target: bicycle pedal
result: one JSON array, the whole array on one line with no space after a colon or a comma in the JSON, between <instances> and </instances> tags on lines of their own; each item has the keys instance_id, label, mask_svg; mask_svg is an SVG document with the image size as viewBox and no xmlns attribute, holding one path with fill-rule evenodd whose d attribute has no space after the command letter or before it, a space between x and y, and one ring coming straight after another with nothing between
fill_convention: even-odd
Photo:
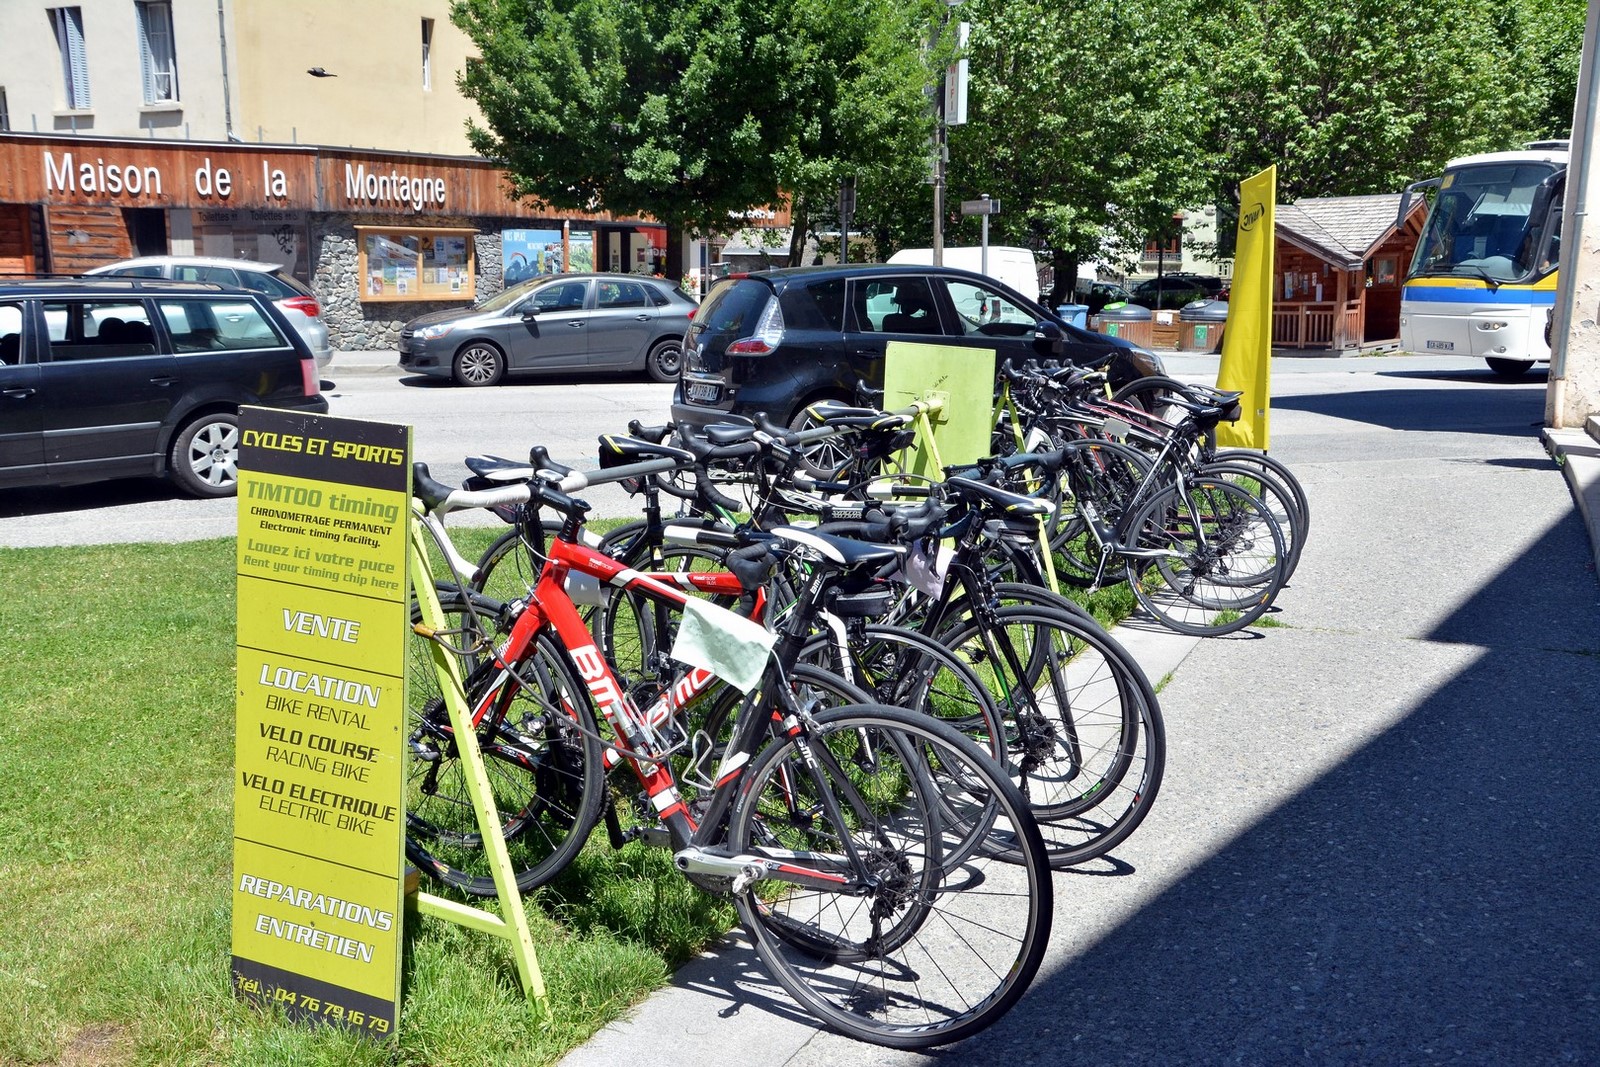
<instances>
[{"instance_id":1,"label":"bicycle pedal","mask_svg":"<svg viewBox=\"0 0 1600 1067\"><path fill-rule=\"evenodd\" d=\"M629 828L623 832L624 839L628 841L639 841L648 847L656 847L660 848L669 847L671 843L669 831L664 827L656 826Z\"/></svg>"}]
</instances>

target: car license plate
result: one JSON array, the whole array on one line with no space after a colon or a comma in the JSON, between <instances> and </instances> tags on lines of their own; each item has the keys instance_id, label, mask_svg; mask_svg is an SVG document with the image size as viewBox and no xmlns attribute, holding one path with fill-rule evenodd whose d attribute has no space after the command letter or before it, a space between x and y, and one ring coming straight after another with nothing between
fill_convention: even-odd
<instances>
[{"instance_id":1,"label":"car license plate","mask_svg":"<svg viewBox=\"0 0 1600 1067\"><path fill-rule=\"evenodd\" d=\"M1453 341L1446 341L1428 340L1425 347L1430 350L1453 351L1455 347Z\"/></svg>"},{"instance_id":2,"label":"car license plate","mask_svg":"<svg viewBox=\"0 0 1600 1067\"><path fill-rule=\"evenodd\" d=\"M686 394L689 400L700 402L711 403L716 401L720 392L720 387L714 384L704 383L692 383L687 386Z\"/></svg>"}]
</instances>

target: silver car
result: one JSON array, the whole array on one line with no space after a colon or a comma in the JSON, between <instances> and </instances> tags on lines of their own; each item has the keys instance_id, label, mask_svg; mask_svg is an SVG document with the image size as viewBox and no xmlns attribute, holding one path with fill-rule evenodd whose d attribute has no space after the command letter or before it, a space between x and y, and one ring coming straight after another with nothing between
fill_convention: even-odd
<instances>
[{"instance_id":1,"label":"silver car","mask_svg":"<svg viewBox=\"0 0 1600 1067\"><path fill-rule=\"evenodd\" d=\"M537 277L506 290L474 307L433 312L406 323L398 343L402 370L452 379L463 386L489 386L516 372L646 371L655 382L676 382L681 367L684 335L698 305L665 279L627 274L557 274Z\"/></svg>"},{"instance_id":2,"label":"silver car","mask_svg":"<svg viewBox=\"0 0 1600 1067\"><path fill-rule=\"evenodd\" d=\"M272 263L209 257L165 255L134 258L91 269L87 275L112 275L172 279L180 281L212 283L264 294L273 301L302 336L314 354L319 373L330 364L333 355L328 328L322 319L320 302L313 291L279 265Z\"/></svg>"}]
</instances>

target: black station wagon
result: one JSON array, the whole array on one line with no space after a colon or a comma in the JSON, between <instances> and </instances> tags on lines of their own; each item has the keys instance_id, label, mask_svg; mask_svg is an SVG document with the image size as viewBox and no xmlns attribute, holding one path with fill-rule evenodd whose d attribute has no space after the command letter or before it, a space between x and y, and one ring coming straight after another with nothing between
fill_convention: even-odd
<instances>
[{"instance_id":1,"label":"black station wagon","mask_svg":"<svg viewBox=\"0 0 1600 1067\"><path fill-rule=\"evenodd\" d=\"M1163 371L1158 356L1124 339L1093 333L1071 325L1001 283L973 272L930 265L853 265L789 268L728 277L710 291L686 334L684 368L671 406L674 421L700 427L731 415L766 414L771 420L798 426L806 407L822 398L853 402L858 380L875 389L883 387L885 348L892 339L995 350L998 361L1061 360L1082 364L1113 354L1107 371L1114 386Z\"/></svg>"},{"instance_id":2,"label":"black station wagon","mask_svg":"<svg viewBox=\"0 0 1600 1067\"><path fill-rule=\"evenodd\" d=\"M259 405L326 414L313 352L268 296L215 285L98 277L0 281L0 488L78 483L123 477L166 476L190 494L207 498L236 492L240 406Z\"/></svg>"}]
</instances>

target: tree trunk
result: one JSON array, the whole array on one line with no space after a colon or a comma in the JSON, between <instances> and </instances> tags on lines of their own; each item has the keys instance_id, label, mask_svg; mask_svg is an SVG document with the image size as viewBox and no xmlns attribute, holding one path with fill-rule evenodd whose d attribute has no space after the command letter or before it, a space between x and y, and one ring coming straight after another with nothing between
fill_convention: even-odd
<instances>
[{"instance_id":1,"label":"tree trunk","mask_svg":"<svg viewBox=\"0 0 1600 1067\"><path fill-rule=\"evenodd\" d=\"M1054 279L1051 291L1044 297L1048 308L1053 309L1061 304L1072 302L1072 297L1075 289L1079 257L1074 251L1056 248L1052 250L1052 262Z\"/></svg>"},{"instance_id":2,"label":"tree trunk","mask_svg":"<svg viewBox=\"0 0 1600 1067\"><path fill-rule=\"evenodd\" d=\"M791 200L791 236L788 257L788 267L804 265L804 256L809 230L809 218L807 204L798 194Z\"/></svg>"}]
</instances>

